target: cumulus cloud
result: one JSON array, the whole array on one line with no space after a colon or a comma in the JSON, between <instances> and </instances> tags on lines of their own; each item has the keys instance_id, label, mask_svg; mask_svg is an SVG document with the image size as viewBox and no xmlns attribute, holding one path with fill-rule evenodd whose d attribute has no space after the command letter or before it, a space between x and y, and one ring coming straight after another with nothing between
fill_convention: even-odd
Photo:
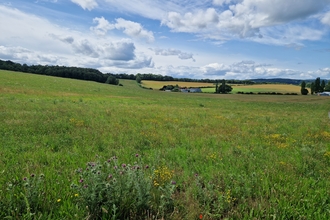
<instances>
[{"instance_id":1,"label":"cumulus cloud","mask_svg":"<svg viewBox=\"0 0 330 220\"><path fill-rule=\"evenodd\" d=\"M167 26L175 31L182 32L188 32L192 33L197 32L209 27L214 27L219 21L219 16L215 10L214 8L210 8L205 10L198 10L197 12L193 13L189 12L182 15L180 13L176 12L169 12L167 18L162 20L162 25L166 25Z\"/></svg>"},{"instance_id":2,"label":"cumulus cloud","mask_svg":"<svg viewBox=\"0 0 330 220\"><path fill-rule=\"evenodd\" d=\"M100 18L97 17L93 19L93 22L98 24L94 27L89 28L96 33L98 35L106 35L106 33L110 30L114 29L115 27L115 25L114 24L110 24L104 17L100 17Z\"/></svg>"},{"instance_id":3,"label":"cumulus cloud","mask_svg":"<svg viewBox=\"0 0 330 220\"><path fill-rule=\"evenodd\" d=\"M183 59L192 59L194 61L196 60L193 58L193 54L191 53L182 52L181 50L173 49L164 49L157 48L153 49L150 49L155 52L155 55L168 56L178 56L178 58Z\"/></svg>"},{"instance_id":4,"label":"cumulus cloud","mask_svg":"<svg viewBox=\"0 0 330 220\"><path fill-rule=\"evenodd\" d=\"M120 18L116 19L116 22L112 24L103 17L97 18L99 17L93 18L93 22L98 24L94 27L89 28L96 33L98 35L106 35L107 32L112 29L123 30L123 33L133 38L139 38L144 39L149 43L154 41L154 39L153 32L147 30L143 28L143 26L139 23L127 20Z\"/></svg>"},{"instance_id":5,"label":"cumulus cloud","mask_svg":"<svg viewBox=\"0 0 330 220\"><path fill-rule=\"evenodd\" d=\"M118 60L127 61L134 60L135 58L135 47L134 43L127 41L124 40L119 42L114 43L110 43L102 47L103 53L105 58L113 60Z\"/></svg>"},{"instance_id":6,"label":"cumulus cloud","mask_svg":"<svg viewBox=\"0 0 330 220\"><path fill-rule=\"evenodd\" d=\"M213 5L218 6L229 5L225 8L212 8L197 10L190 12L182 13L175 11L170 11L162 21L162 25L166 25L173 30L171 31L180 32L195 33L206 38L221 40L231 39L236 37L256 39L265 37L261 31L265 28L270 29L277 26L286 25L285 28L290 28L290 23L307 19L316 19L310 17L322 11L326 5L330 3L330 0L320 0L316 2L315 0L306 0L302 3L296 0L292 1L282 0L265 1L255 0L213 0ZM325 34L318 29L317 37L313 37L309 36L305 39L296 39L301 34L294 36L295 41L319 39L318 35ZM321 21L326 24L330 23L330 15L326 14ZM272 38L269 34L267 39ZM313 31L317 31L314 27ZM272 41L267 41L268 44ZM262 41L266 43L266 40Z\"/></svg>"},{"instance_id":7,"label":"cumulus cloud","mask_svg":"<svg viewBox=\"0 0 330 220\"><path fill-rule=\"evenodd\" d=\"M78 5L84 9L85 11L86 9L90 11L98 6L98 4L96 0L70 0L74 3Z\"/></svg>"},{"instance_id":8,"label":"cumulus cloud","mask_svg":"<svg viewBox=\"0 0 330 220\"><path fill-rule=\"evenodd\" d=\"M147 42L153 42L154 40L153 32L145 30L139 23L130 21L121 18L117 18L116 21L115 27L120 30L123 30L124 33L129 36L132 37L142 38L147 40Z\"/></svg>"}]
</instances>

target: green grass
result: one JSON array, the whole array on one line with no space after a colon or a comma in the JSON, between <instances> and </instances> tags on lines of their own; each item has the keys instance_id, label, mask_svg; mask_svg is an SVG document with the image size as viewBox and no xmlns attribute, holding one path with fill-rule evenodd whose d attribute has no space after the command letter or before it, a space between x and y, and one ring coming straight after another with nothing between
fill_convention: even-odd
<instances>
[{"instance_id":1,"label":"green grass","mask_svg":"<svg viewBox=\"0 0 330 220\"><path fill-rule=\"evenodd\" d=\"M86 166L87 162L96 160L96 156L106 159L115 155L124 163L130 163L136 153L142 155L144 162L155 168L165 167L174 172L170 179L176 181L176 190L172 196L175 209L165 215L166 219L197 219L201 213L204 219L271 219L329 219L330 215L329 175L330 171L330 124L328 116L330 105L328 97L306 96L278 96L258 95L250 96L234 95L170 93L141 89L135 81L121 80L123 87L91 82L4 71L0 71L0 217L40 219L82 219L88 216L87 208L78 205L74 192L70 187L71 183L80 180L74 172L77 168ZM32 173L45 175L44 180L40 186L43 192L38 198L42 198L34 215L30 215L31 210L25 209L23 213L18 213L17 207L26 207L27 203L35 204L23 199L27 192L21 186L24 182L23 177L29 177Z\"/></svg>"}]
</instances>

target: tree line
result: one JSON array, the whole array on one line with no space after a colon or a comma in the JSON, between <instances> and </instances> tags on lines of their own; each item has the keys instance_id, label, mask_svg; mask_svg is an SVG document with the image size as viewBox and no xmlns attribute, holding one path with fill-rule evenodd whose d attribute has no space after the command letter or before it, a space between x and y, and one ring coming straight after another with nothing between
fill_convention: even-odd
<instances>
[{"instance_id":1,"label":"tree line","mask_svg":"<svg viewBox=\"0 0 330 220\"><path fill-rule=\"evenodd\" d=\"M93 81L101 83L105 83L117 85L119 84L119 80L114 74L108 73L104 74L98 70L92 68L70 67L63 66L33 65L21 64L10 61L10 60L6 61L0 60L0 69L4 70L17 71L28 73L43 75L53 76L58 77L69 78L83 80Z\"/></svg>"},{"instance_id":2,"label":"tree line","mask_svg":"<svg viewBox=\"0 0 330 220\"><path fill-rule=\"evenodd\" d=\"M303 95L307 95L309 92L307 88L307 87L310 88L312 96L315 93L321 93L326 91L330 91L330 81L326 84L325 80L323 80L321 81L320 77L318 77L315 79L316 80L309 83L304 82L306 81L302 81L301 86L301 94Z\"/></svg>"}]
</instances>

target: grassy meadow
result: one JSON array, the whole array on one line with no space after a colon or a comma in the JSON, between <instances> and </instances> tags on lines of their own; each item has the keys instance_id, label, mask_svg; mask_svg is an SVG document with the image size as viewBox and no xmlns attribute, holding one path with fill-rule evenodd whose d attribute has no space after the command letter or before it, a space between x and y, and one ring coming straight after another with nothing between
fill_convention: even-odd
<instances>
[{"instance_id":1,"label":"grassy meadow","mask_svg":"<svg viewBox=\"0 0 330 220\"><path fill-rule=\"evenodd\" d=\"M167 93L140 88L135 81L121 80L123 87L91 82L14 72L0 70L0 219L190 219L330 219L330 120L328 116L330 101L328 97L308 96L283 96L261 95ZM131 198L130 193L138 196Z\"/></svg>"}]
</instances>

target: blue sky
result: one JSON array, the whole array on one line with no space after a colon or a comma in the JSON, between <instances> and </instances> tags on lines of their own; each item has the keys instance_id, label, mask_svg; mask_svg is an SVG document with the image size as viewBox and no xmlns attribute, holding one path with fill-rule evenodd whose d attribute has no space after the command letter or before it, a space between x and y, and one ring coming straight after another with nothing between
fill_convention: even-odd
<instances>
[{"instance_id":1,"label":"blue sky","mask_svg":"<svg viewBox=\"0 0 330 220\"><path fill-rule=\"evenodd\" d=\"M77 66L96 68L105 73L152 73L177 77L221 79L281 78L309 79L319 77L330 80L330 0L170 0L25 0L0 0L0 59L30 64Z\"/></svg>"}]
</instances>

